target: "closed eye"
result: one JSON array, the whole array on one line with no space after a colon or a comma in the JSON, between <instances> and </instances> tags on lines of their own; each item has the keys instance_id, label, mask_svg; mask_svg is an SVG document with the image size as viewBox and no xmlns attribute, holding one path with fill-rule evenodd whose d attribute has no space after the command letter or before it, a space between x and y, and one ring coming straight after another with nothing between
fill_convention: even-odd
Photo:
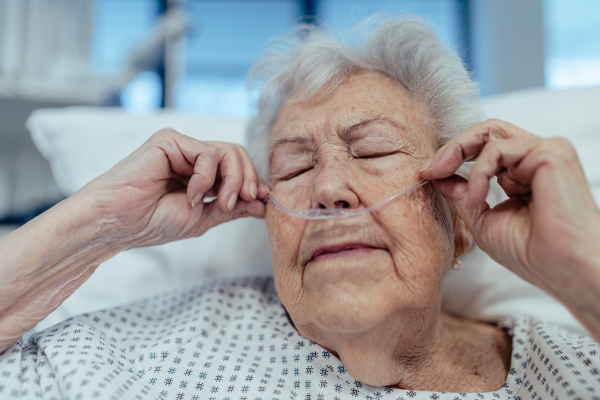
<instances>
[{"instance_id":1,"label":"closed eye","mask_svg":"<svg viewBox=\"0 0 600 400\"><path fill-rule=\"evenodd\" d=\"M312 165L311 167L305 168L294 172L282 178L282 180L287 181L292 179L312 169Z\"/></svg>"},{"instance_id":2,"label":"closed eye","mask_svg":"<svg viewBox=\"0 0 600 400\"><path fill-rule=\"evenodd\" d=\"M397 152L392 152L390 153L381 153L371 154L359 156L356 158L363 159L370 159L379 158L391 155L396 153Z\"/></svg>"}]
</instances>

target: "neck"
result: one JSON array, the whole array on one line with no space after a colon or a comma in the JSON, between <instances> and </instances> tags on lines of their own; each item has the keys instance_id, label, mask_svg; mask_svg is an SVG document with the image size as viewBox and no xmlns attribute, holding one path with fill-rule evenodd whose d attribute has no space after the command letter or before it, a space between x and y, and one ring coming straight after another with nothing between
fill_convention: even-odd
<instances>
[{"instance_id":1,"label":"neck","mask_svg":"<svg viewBox=\"0 0 600 400\"><path fill-rule=\"evenodd\" d=\"M316 340L341 360L345 368L356 380L374 386L387 386L415 390L458 392L482 392L498 390L504 383L510 366L511 352L511 338L505 333L488 324L475 321L458 319L442 312L437 319L428 325L420 327L418 331L406 334L406 329L391 323L384 327L380 327L361 334L343 335L325 332L321 332Z\"/></svg>"}]
</instances>

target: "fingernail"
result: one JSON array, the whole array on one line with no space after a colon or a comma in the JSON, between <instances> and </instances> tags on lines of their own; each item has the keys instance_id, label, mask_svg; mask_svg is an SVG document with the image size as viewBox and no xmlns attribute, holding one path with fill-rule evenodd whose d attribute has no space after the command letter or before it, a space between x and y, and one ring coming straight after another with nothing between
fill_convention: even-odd
<instances>
[{"instance_id":1,"label":"fingernail","mask_svg":"<svg viewBox=\"0 0 600 400\"><path fill-rule=\"evenodd\" d=\"M191 203L193 208L202 201L203 195L203 193L198 193L193 199Z\"/></svg>"},{"instance_id":2,"label":"fingernail","mask_svg":"<svg viewBox=\"0 0 600 400\"><path fill-rule=\"evenodd\" d=\"M421 168L421 172L422 171L428 170L431 166L433 161L433 157L425 162Z\"/></svg>"},{"instance_id":3,"label":"fingernail","mask_svg":"<svg viewBox=\"0 0 600 400\"><path fill-rule=\"evenodd\" d=\"M235 206L237 198L237 194L235 193L231 195L228 201L227 206L230 211L232 211Z\"/></svg>"},{"instance_id":4,"label":"fingernail","mask_svg":"<svg viewBox=\"0 0 600 400\"><path fill-rule=\"evenodd\" d=\"M257 193L257 187L256 183L252 182L249 186L249 191L253 199L256 199Z\"/></svg>"}]
</instances>

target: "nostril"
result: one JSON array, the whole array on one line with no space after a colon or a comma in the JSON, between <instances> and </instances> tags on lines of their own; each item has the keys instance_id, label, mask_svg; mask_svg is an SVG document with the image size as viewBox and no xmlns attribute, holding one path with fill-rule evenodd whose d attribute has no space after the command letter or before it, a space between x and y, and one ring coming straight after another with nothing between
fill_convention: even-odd
<instances>
[{"instance_id":1,"label":"nostril","mask_svg":"<svg viewBox=\"0 0 600 400\"><path fill-rule=\"evenodd\" d=\"M347 201L337 201L334 203L336 208L349 208L350 205L349 204Z\"/></svg>"},{"instance_id":2,"label":"nostril","mask_svg":"<svg viewBox=\"0 0 600 400\"><path fill-rule=\"evenodd\" d=\"M337 208L349 208L350 204L346 201L337 201L335 202L334 203L334 207ZM314 202L312 208L315 209L327 209L328 207L322 203L316 202Z\"/></svg>"}]
</instances>

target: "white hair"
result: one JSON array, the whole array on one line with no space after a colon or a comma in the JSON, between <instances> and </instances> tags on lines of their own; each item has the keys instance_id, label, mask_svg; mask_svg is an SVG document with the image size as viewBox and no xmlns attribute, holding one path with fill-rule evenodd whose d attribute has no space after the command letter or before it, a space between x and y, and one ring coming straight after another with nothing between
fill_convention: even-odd
<instances>
[{"instance_id":1,"label":"white hair","mask_svg":"<svg viewBox=\"0 0 600 400\"><path fill-rule=\"evenodd\" d=\"M303 101L317 94L330 92L341 82L358 71L370 71L380 73L396 82L408 91L415 100L419 101L429 109L438 148L462 131L482 119L479 103L477 86L471 78L460 57L437 37L424 20L408 15L385 18L373 27L374 18L367 19L355 32L362 33L367 29L369 33L364 40L354 45L346 38L329 29L308 25L298 25L289 37L276 40L255 63L249 74L249 83L262 83L257 116L250 121L247 130L248 151L254 162L259 174L268 181L268 146L271 130L284 103L293 95L298 93Z\"/></svg>"}]
</instances>

